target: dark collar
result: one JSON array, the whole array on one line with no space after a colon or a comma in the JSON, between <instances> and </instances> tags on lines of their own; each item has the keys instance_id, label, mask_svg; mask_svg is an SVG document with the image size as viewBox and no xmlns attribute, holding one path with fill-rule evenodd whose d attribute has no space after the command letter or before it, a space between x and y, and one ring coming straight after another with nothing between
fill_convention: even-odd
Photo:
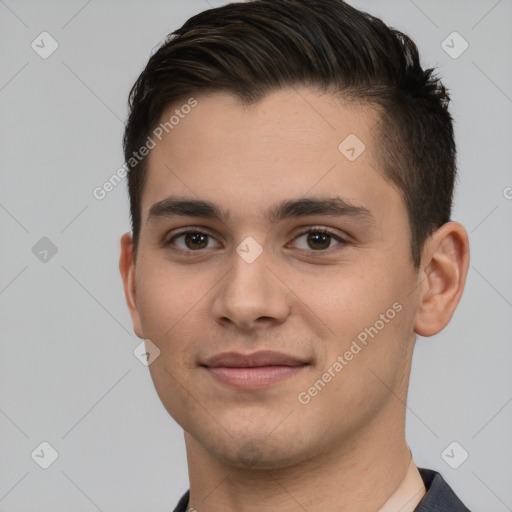
<instances>
[{"instance_id":1,"label":"dark collar","mask_svg":"<svg viewBox=\"0 0 512 512\"><path fill-rule=\"evenodd\" d=\"M427 492L416 508L414 512L470 512L459 499L439 473L428 469L418 468L426 488Z\"/></svg>"}]
</instances>

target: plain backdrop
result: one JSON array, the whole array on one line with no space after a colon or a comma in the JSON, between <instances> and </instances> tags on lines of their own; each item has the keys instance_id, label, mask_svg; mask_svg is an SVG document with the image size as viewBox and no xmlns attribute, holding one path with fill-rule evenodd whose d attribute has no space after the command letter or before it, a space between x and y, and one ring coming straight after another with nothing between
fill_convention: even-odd
<instances>
[{"instance_id":1,"label":"plain backdrop","mask_svg":"<svg viewBox=\"0 0 512 512\"><path fill-rule=\"evenodd\" d=\"M118 273L119 237L130 228L125 181L99 201L93 194L123 163L121 144L129 90L158 42L196 13L227 2L204 0L99 1L95 0L50 1L0 0L0 108L1 177L0 198L1 249L0 256L0 512L171 511L188 485L183 433L160 404L147 369L132 353L141 340L134 336ZM419 45L425 67L435 66L451 92L459 156L459 176L453 218L463 223L469 231L472 255L465 293L450 325L434 338L419 338L413 362L407 420L407 435L415 460L421 466L438 470L472 510L512 511L512 374L510 370L512 313L512 170L512 0L393 0L375 1L353 0L351 4L378 16L411 36ZM53 461L46 470L40 466Z\"/></svg>"}]
</instances>

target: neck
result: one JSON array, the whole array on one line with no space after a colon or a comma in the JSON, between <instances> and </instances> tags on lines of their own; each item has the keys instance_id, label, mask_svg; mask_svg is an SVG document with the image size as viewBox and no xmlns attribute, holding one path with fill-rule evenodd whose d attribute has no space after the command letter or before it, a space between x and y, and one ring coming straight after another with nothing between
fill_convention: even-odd
<instances>
[{"instance_id":1,"label":"neck","mask_svg":"<svg viewBox=\"0 0 512 512\"><path fill-rule=\"evenodd\" d=\"M391 415L393 427L383 428L382 421L376 421L366 427L363 433L359 432L330 450L284 468L256 469L235 467L220 460L210 453L189 434L185 433L190 483L190 510L214 512L262 512L270 509L285 512L304 510L310 512L330 510L345 512L356 510L360 512L375 512L381 508L400 485L407 471L411 458L410 451L405 441L404 418L395 408ZM397 428L397 413L402 421Z\"/></svg>"}]
</instances>

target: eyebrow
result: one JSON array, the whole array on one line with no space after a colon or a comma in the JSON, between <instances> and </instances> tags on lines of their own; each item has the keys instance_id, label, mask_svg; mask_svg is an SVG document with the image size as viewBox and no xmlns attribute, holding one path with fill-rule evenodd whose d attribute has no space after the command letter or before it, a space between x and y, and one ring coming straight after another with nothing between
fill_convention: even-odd
<instances>
[{"instance_id":1,"label":"eyebrow","mask_svg":"<svg viewBox=\"0 0 512 512\"><path fill-rule=\"evenodd\" d=\"M361 205L356 205L345 199L338 197L306 197L298 199L285 200L269 208L266 213L267 219L273 224L289 218L297 218L316 215L327 216L346 216L362 220L375 225L375 218L371 211ZM177 216L212 219L224 222L228 220L229 212L212 202L204 200L175 196L170 196L152 205L148 213L147 222L152 223L162 219L167 219Z\"/></svg>"}]
</instances>

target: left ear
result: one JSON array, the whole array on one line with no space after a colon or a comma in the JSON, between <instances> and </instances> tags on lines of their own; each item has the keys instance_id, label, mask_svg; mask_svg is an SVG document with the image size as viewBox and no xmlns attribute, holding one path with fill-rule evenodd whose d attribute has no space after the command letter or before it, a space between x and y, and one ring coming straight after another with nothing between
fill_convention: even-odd
<instances>
[{"instance_id":1,"label":"left ear","mask_svg":"<svg viewBox=\"0 0 512 512\"><path fill-rule=\"evenodd\" d=\"M413 331L422 336L427 337L438 333L448 324L459 302L463 292L469 265L469 244L467 232L461 224L456 222L447 222L432 234L426 243L423 252L421 266L424 270L420 274L421 281L418 308Z\"/></svg>"}]
</instances>

